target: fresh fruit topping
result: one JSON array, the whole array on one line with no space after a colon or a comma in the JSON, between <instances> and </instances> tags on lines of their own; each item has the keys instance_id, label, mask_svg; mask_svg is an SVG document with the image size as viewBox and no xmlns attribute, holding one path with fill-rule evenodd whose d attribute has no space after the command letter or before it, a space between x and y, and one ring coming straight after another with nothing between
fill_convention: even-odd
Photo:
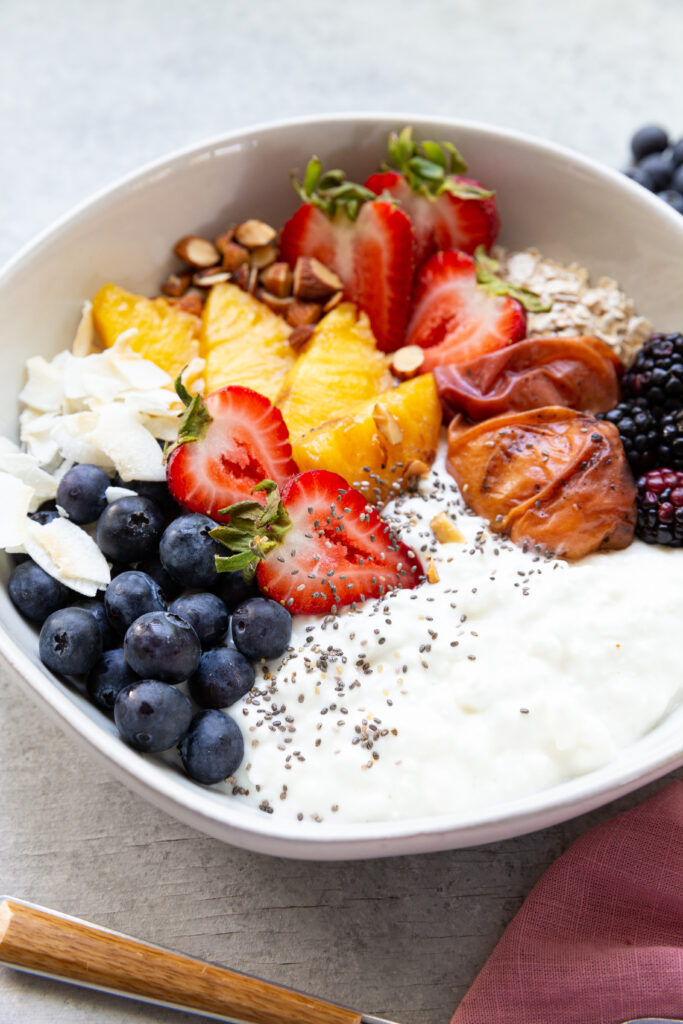
<instances>
[{"instance_id":1,"label":"fresh fruit topping","mask_svg":"<svg viewBox=\"0 0 683 1024\"><path fill-rule=\"evenodd\" d=\"M176 615L163 611L153 611L140 616L127 630L124 640L124 651L126 660L139 677L159 680L164 683L176 684L188 679L193 675L197 668L201 654L201 646L198 636L190 624Z\"/></svg>"},{"instance_id":2,"label":"fresh fruit topping","mask_svg":"<svg viewBox=\"0 0 683 1024\"><path fill-rule=\"evenodd\" d=\"M10 577L8 588L10 597L13 603L24 616L34 622L41 623L52 613L68 604L73 595L67 587L49 574L31 560L27 560L16 566Z\"/></svg>"},{"instance_id":3,"label":"fresh fruit topping","mask_svg":"<svg viewBox=\"0 0 683 1024\"><path fill-rule=\"evenodd\" d=\"M658 453L660 442L660 427L657 419L644 404L631 401L626 401L618 404L601 417L606 421L613 424L618 429L627 460L636 479L658 463Z\"/></svg>"},{"instance_id":4,"label":"fresh fruit topping","mask_svg":"<svg viewBox=\"0 0 683 1024\"><path fill-rule=\"evenodd\" d=\"M164 595L156 582L145 573L138 570L130 570L121 573L115 577L105 591L104 605L108 622L122 637L134 621L144 614L155 611L165 611L166 603Z\"/></svg>"},{"instance_id":5,"label":"fresh fruit topping","mask_svg":"<svg viewBox=\"0 0 683 1024\"><path fill-rule=\"evenodd\" d=\"M228 384L247 386L274 400L294 359L288 343L291 328L264 303L248 294L233 283L218 285L211 289L205 305L201 326L200 339L203 353L206 359L206 388L210 393Z\"/></svg>"},{"instance_id":6,"label":"fresh fruit topping","mask_svg":"<svg viewBox=\"0 0 683 1024\"><path fill-rule=\"evenodd\" d=\"M244 741L238 725L232 718L219 710L207 709L196 714L192 720L189 728L179 743L179 752L186 772L191 779L205 785L209 785L220 782L233 775L239 766L244 756Z\"/></svg>"},{"instance_id":7,"label":"fresh fruit topping","mask_svg":"<svg viewBox=\"0 0 683 1024\"><path fill-rule=\"evenodd\" d=\"M333 417L345 414L349 407L365 399L373 398L391 387L392 381L385 356L379 352L366 315L358 312L351 304L345 303L325 317L315 329L307 345L287 375L277 402L293 442L321 423Z\"/></svg>"},{"instance_id":8,"label":"fresh fruit topping","mask_svg":"<svg viewBox=\"0 0 683 1024\"><path fill-rule=\"evenodd\" d=\"M169 612L183 619L193 627L199 638L203 649L212 647L225 637L230 623L230 617L227 607L221 599L213 593L201 592L184 595L174 601L169 608Z\"/></svg>"},{"instance_id":9,"label":"fresh fruit topping","mask_svg":"<svg viewBox=\"0 0 683 1024\"><path fill-rule=\"evenodd\" d=\"M41 660L51 671L70 676L86 675L96 663L102 652L102 642L99 627L93 616L87 611L81 608L69 607L55 611L47 617L41 628L39 640L39 654Z\"/></svg>"},{"instance_id":10,"label":"fresh fruit topping","mask_svg":"<svg viewBox=\"0 0 683 1024\"><path fill-rule=\"evenodd\" d=\"M493 531L509 534L513 542L574 560L596 550L626 548L634 535L636 489L616 428L587 414L552 406L529 412L501 415L467 428L455 418L449 429L448 467L470 508L488 520Z\"/></svg>"},{"instance_id":11,"label":"fresh fruit topping","mask_svg":"<svg viewBox=\"0 0 683 1024\"><path fill-rule=\"evenodd\" d=\"M103 653L93 667L88 675L86 686L89 697L94 704L107 714L113 714L114 706L117 696L123 688L136 681L137 677L125 660L123 649L119 648L112 650L108 650Z\"/></svg>"},{"instance_id":12,"label":"fresh fruit topping","mask_svg":"<svg viewBox=\"0 0 683 1024\"><path fill-rule=\"evenodd\" d=\"M230 706L251 690L255 680L254 667L240 651L234 648L222 647L207 652L202 655L197 671L189 683L190 694L200 707L218 709Z\"/></svg>"},{"instance_id":13,"label":"fresh fruit topping","mask_svg":"<svg viewBox=\"0 0 683 1024\"><path fill-rule=\"evenodd\" d=\"M117 728L123 739L137 750L148 753L164 751L176 745L189 727L192 717L192 709L189 699L180 691L157 680L147 679L129 684L118 693L114 707L114 715Z\"/></svg>"},{"instance_id":14,"label":"fresh fruit topping","mask_svg":"<svg viewBox=\"0 0 683 1024\"><path fill-rule=\"evenodd\" d=\"M505 291L489 269L488 260L485 269L467 254L452 250L438 253L425 264L417 277L412 312L405 343L426 348L424 369L429 370L439 365L468 361L486 353L502 348L523 338L526 332L526 314L520 300L522 290L511 286Z\"/></svg>"},{"instance_id":15,"label":"fresh fruit topping","mask_svg":"<svg viewBox=\"0 0 683 1024\"><path fill-rule=\"evenodd\" d=\"M412 129L408 126L398 134L392 133L389 139L389 165L385 171L372 175L364 185L377 195L392 194L411 219L416 241L416 256L418 266L438 250L457 249L473 254L480 245L488 250L494 242L500 229L500 220L493 192L484 188L479 182L462 176L467 169L467 165L453 144L427 141L417 144L412 137Z\"/></svg>"},{"instance_id":16,"label":"fresh fruit topping","mask_svg":"<svg viewBox=\"0 0 683 1024\"><path fill-rule=\"evenodd\" d=\"M632 364L622 378L622 392L625 400L642 400L648 407L654 416L659 419L667 412L675 411L683 405L683 334L679 333L665 334L654 334L643 345Z\"/></svg>"},{"instance_id":17,"label":"fresh fruit topping","mask_svg":"<svg viewBox=\"0 0 683 1024\"><path fill-rule=\"evenodd\" d=\"M683 472L665 468L651 470L638 480L638 490L637 505L638 513L636 533L645 543L666 545L672 547L683 547Z\"/></svg>"},{"instance_id":18,"label":"fresh fruit topping","mask_svg":"<svg viewBox=\"0 0 683 1024\"><path fill-rule=\"evenodd\" d=\"M436 453L442 417L442 411L433 375L423 374L365 401L348 405L344 414L335 416L304 434L293 445L293 451L300 470L327 469L343 476L371 502L378 505L393 497L415 476L422 473L408 472L408 467L420 464L426 473Z\"/></svg>"},{"instance_id":19,"label":"fresh fruit topping","mask_svg":"<svg viewBox=\"0 0 683 1024\"><path fill-rule=\"evenodd\" d=\"M524 411L549 405L564 406L593 413L603 412L615 406L619 393L617 370L620 365L611 348L599 339L587 337L554 337L522 340L498 351L488 353L466 362L435 367L434 374L438 390L448 420L460 411L474 422L507 412Z\"/></svg>"},{"instance_id":20,"label":"fresh fruit topping","mask_svg":"<svg viewBox=\"0 0 683 1024\"><path fill-rule=\"evenodd\" d=\"M85 463L76 465L66 472L59 483L57 493L57 502L75 524L84 524L94 522L104 510L107 504L106 492L111 484L109 477L100 467Z\"/></svg>"},{"instance_id":21,"label":"fresh fruit topping","mask_svg":"<svg viewBox=\"0 0 683 1024\"><path fill-rule=\"evenodd\" d=\"M95 598L84 598L73 603L74 607L82 608L89 612L95 619L99 627L102 640L103 651L107 651L116 646L118 641L116 635L109 622L104 603L102 600Z\"/></svg>"},{"instance_id":22,"label":"fresh fruit topping","mask_svg":"<svg viewBox=\"0 0 683 1024\"><path fill-rule=\"evenodd\" d=\"M683 470L683 401L680 408L663 416L660 423L660 441L656 456L655 466L668 467L675 470Z\"/></svg>"},{"instance_id":23,"label":"fresh fruit topping","mask_svg":"<svg viewBox=\"0 0 683 1024\"><path fill-rule=\"evenodd\" d=\"M253 660L268 660L278 657L285 652L291 638L292 628L291 614L282 605L271 599L256 596L246 601L237 608L233 614L232 625L233 640L238 650L246 657Z\"/></svg>"},{"instance_id":24,"label":"fresh fruit topping","mask_svg":"<svg viewBox=\"0 0 683 1024\"><path fill-rule=\"evenodd\" d=\"M131 332L127 335L129 348L155 363L173 377L199 355L198 324L196 316L172 305L164 298L150 299L128 292L114 284L106 284L98 291L93 300L93 315L95 327L106 349L112 347L123 332Z\"/></svg>"},{"instance_id":25,"label":"fresh fruit topping","mask_svg":"<svg viewBox=\"0 0 683 1024\"><path fill-rule=\"evenodd\" d=\"M414 237L409 217L390 201L379 199L369 188L346 181L343 171L334 170L323 173L320 161L314 158L308 163L303 183L293 182L304 203L283 228L281 236L281 255L294 269L300 257L312 257L336 274L343 284L345 297L367 313L378 344L382 350L391 351L400 346L404 334L414 266Z\"/></svg>"},{"instance_id":26,"label":"fresh fruit topping","mask_svg":"<svg viewBox=\"0 0 683 1024\"><path fill-rule=\"evenodd\" d=\"M213 589L231 612L245 600L258 595L258 588L253 580L247 581L241 571L221 572Z\"/></svg>"},{"instance_id":27,"label":"fresh fruit topping","mask_svg":"<svg viewBox=\"0 0 683 1024\"><path fill-rule=\"evenodd\" d=\"M138 564L138 569L148 575L157 583L166 599L171 601L180 595L184 586L174 579L167 571L162 564L159 555Z\"/></svg>"},{"instance_id":28,"label":"fresh fruit topping","mask_svg":"<svg viewBox=\"0 0 683 1024\"><path fill-rule=\"evenodd\" d=\"M159 556L163 567L175 581L185 587L205 588L214 586L219 580L215 562L216 555L222 554L220 547L211 537L211 531L216 525L214 521L206 516L194 513L178 517L165 530L159 545Z\"/></svg>"},{"instance_id":29,"label":"fresh fruit topping","mask_svg":"<svg viewBox=\"0 0 683 1024\"><path fill-rule=\"evenodd\" d=\"M168 460L167 475L169 489L178 502L190 510L220 519L220 509L250 494L255 484L265 478L272 479L281 484L298 469L292 458L288 432L281 412L264 396L243 386L230 386L208 395L206 399L188 394L178 377L175 387L187 408L179 424L178 441Z\"/></svg>"},{"instance_id":30,"label":"fresh fruit topping","mask_svg":"<svg viewBox=\"0 0 683 1024\"><path fill-rule=\"evenodd\" d=\"M338 607L379 596L396 587L412 588L422 579L422 568L415 554L393 536L388 525L362 495L337 474L322 470L300 473L287 482L280 498L275 483L266 480L256 489L267 495L265 508L255 500L241 502L229 509L230 525L217 527L212 534L234 554L217 560L219 570L255 572L260 591L282 604L293 614L336 611Z\"/></svg>"},{"instance_id":31,"label":"fresh fruit topping","mask_svg":"<svg viewBox=\"0 0 683 1024\"><path fill-rule=\"evenodd\" d=\"M158 505L152 499L140 496L128 496L119 499L108 505L99 517L96 530L96 541L103 554L113 561L124 562L137 562L152 556L155 552L165 524L165 519Z\"/></svg>"}]
</instances>

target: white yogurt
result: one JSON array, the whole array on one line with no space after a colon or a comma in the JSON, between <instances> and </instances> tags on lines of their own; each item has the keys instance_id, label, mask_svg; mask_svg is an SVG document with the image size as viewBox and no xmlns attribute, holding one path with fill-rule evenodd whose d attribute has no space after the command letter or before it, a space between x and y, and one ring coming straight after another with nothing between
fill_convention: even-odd
<instances>
[{"instance_id":1,"label":"white yogurt","mask_svg":"<svg viewBox=\"0 0 683 1024\"><path fill-rule=\"evenodd\" d=\"M637 542L624 551L595 555L571 564L529 554L490 533L482 520L468 512L444 464L444 442L432 472L420 485L420 493L399 498L384 510L406 542L418 551L425 564L431 556L441 579L332 617L295 617L291 650L282 663L264 666L253 691L231 709L245 734L245 757L234 792L269 813L318 820L370 821L459 812L536 791L599 767L654 726L683 695L683 678L676 646L669 641L677 631L683 592L680 552ZM466 539L466 543L437 544L428 523L438 512L448 512Z\"/></svg>"}]
</instances>

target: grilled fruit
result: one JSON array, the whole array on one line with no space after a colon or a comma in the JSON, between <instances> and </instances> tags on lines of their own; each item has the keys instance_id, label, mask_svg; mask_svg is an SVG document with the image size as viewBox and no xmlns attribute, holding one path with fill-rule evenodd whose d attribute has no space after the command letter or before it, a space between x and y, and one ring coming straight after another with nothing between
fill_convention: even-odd
<instances>
[{"instance_id":1,"label":"grilled fruit","mask_svg":"<svg viewBox=\"0 0 683 1024\"><path fill-rule=\"evenodd\" d=\"M348 408L343 416L330 420L302 436L293 446L293 456L301 470L324 468L341 474L371 502L381 504L396 494L409 477L411 464L424 463L424 472L435 457L442 414L433 374L424 374L380 395Z\"/></svg>"},{"instance_id":2,"label":"grilled fruit","mask_svg":"<svg viewBox=\"0 0 683 1024\"><path fill-rule=\"evenodd\" d=\"M449 429L448 467L472 510L487 519L493 531L509 534L513 542L531 546L574 560L599 549L621 549L632 543L636 518L636 489L616 427L590 415L551 405L531 412L503 414L468 428L456 416Z\"/></svg>"},{"instance_id":3,"label":"grilled fruit","mask_svg":"<svg viewBox=\"0 0 683 1024\"><path fill-rule=\"evenodd\" d=\"M199 355L199 321L197 317L183 310L174 307L164 298L151 299L128 292L113 284L106 284L98 291L93 300L93 316L96 329L105 347L111 347L123 332L131 330L128 343L132 349L159 366L174 378L193 359Z\"/></svg>"},{"instance_id":4,"label":"grilled fruit","mask_svg":"<svg viewBox=\"0 0 683 1024\"><path fill-rule=\"evenodd\" d=\"M265 305L234 284L226 283L215 285L210 291L204 309L201 325L202 354L206 359L206 391L213 391L227 385L240 385L248 387L273 400L280 390L286 375L294 362L294 355L287 341L291 328Z\"/></svg>"},{"instance_id":5,"label":"grilled fruit","mask_svg":"<svg viewBox=\"0 0 683 1024\"><path fill-rule=\"evenodd\" d=\"M276 403L281 410L293 442L302 437L306 432L332 417L344 414L350 406L364 399L373 398L391 386L392 379L387 367L386 357L377 350L367 315L357 312L353 304L343 303L322 319L316 327L313 335L288 373Z\"/></svg>"}]
</instances>

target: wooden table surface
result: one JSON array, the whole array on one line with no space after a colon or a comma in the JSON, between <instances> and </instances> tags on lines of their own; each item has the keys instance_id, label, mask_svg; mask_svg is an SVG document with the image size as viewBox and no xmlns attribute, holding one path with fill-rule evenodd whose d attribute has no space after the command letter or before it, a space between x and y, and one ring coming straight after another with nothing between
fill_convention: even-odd
<instances>
[{"instance_id":1,"label":"wooden table surface","mask_svg":"<svg viewBox=\"0 0 683 1024\"><path fill-rule=\"evenodd\" d=\"M626 141L634 126L657 119L682 135L683 7L668 0L576 0L569 6L533 0L427 0L420 5L350 0L340 9L302 0L189 4L176 0L3 0L0 9L0 254L2 260L55 217L120 174L181 145L253 122L306 113L351 109L409 110L486 120L554 139L617 166L625 160ZM240 851L193 832L128 792L68 739L20 692L6 666L0 668L0 889L92 921L411 1024L445 1023L534 882L571 841L592 824L641 800L663 781L598 812L534 834L479 848L391 860L319 864L279 860ZM178 1022L195 1018L0 970L0 1024Z\"/></svg>"}]
</instances>

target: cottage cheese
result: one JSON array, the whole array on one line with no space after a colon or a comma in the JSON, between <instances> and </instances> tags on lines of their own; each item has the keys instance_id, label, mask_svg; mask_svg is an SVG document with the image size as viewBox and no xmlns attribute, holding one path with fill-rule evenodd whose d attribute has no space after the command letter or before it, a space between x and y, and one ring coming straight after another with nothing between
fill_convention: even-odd
<instances>
[{"instance_id":1,"label":"cottage cheese","mask_svg":"<svg viewBox=\"0 0 683 1024\"><path fill-rule=\"evenodd\" d=\"M406 542L435 565L440 581L390 595L334 617L295 617L291 649L281 663L263 666L254 690L231 710L244 730L246 756L230 790L266 812L312 820L370 821L463 812L548 787L597 768L654 726L683 696L677 649L666 640L674 634L683 597L683 575L674 564L678 552L636 542L625 551L593 555L574 564L541 558L491 534L483 521L469 513L444 464L445 441L434 468L417 493L396 499L385 511ZM435 515L446 512L466 539L461 543L438 544L429 525Z\"/></svg>"}]
</instances>

